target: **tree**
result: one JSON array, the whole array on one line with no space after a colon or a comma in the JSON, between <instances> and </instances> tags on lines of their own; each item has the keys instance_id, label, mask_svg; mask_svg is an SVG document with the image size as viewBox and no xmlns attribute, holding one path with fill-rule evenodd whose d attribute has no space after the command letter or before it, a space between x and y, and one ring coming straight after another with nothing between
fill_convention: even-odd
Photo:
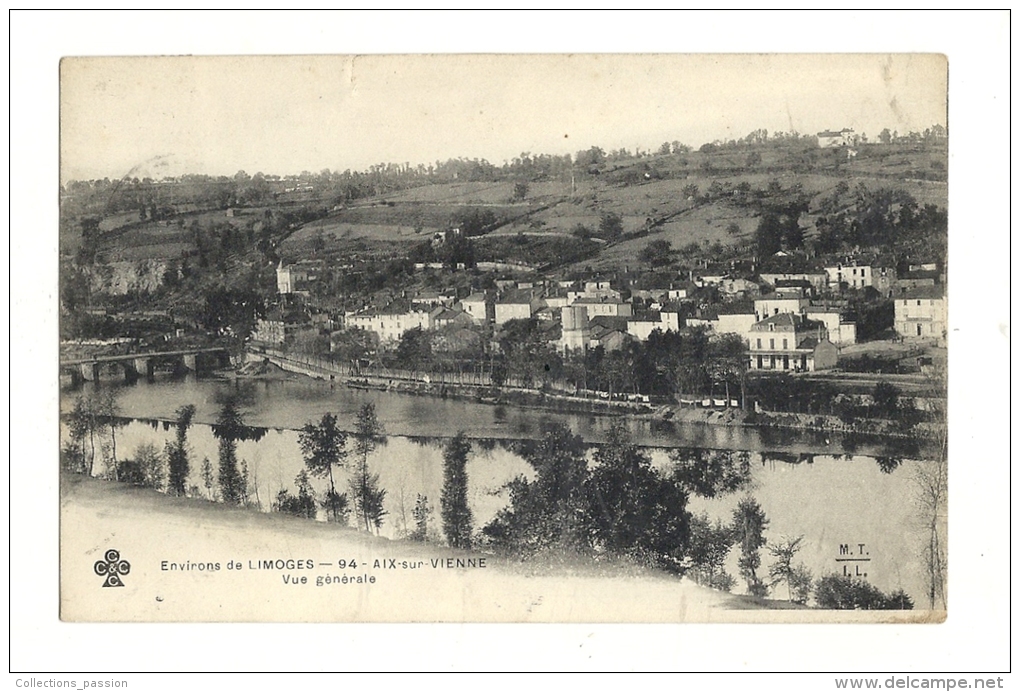
<instances>
[{"instance_id":1,"label":"tree","mask_svg":"<svg viewBox=\"0 0 1020 692\"><path fill-rule=\"evenodd\" d=\"M799 603L805 603L810 594L812 582L810 571L802 564L794 565L793 560L802 547L803 535L796 538L785 537L781 542L769 545L767 549L775 560L769 568L769 586L773 588L777 585L785 582L788 590L788 600Z\"/></svg>"},{"instance_id":2,"label":"tree","mask_svg":"<svg viewBox=\"0 0 1020 692\"><path fill-rule=\"evenodd\" d=\"M620 216L612 212L607 212L602 215L600 220L599 229L600 236L606 240L614 240L620 237L623 232L623 224Z\"/></svg>"},{"instance_id":3,"label":"tree","mask_svg":"<svg viewBox=\"0 0 1020 692\"><path fill-rule=\"evenodd\" d=\"M346 444L347 438L346 433L338 428L336 416L326 413L318 425L307 423L299 432L299 441L307 469L315 476L329 479L329 487L326 496L327 511L334 521L339 522L341 517L341 509L347 505L346 495L341 496L336 490L333 472L334 467L345 468L347 455Z\"/></svg>"},{"instance_id":4,"label":"tree","mask_svg":"<svg viewBox=\"0 0 1020 692\"><path fill-rule=\"evenodd\" d=\"M472 514L468 504L468 483L466 465L471 446L462 430L447 443L444 453L444 480L441 497L441 514L444 533L450 546L459 549L469 549L471 545L472 523Z\"/></svg>"},{"instance_id":5,"label":"tree","mask_svg":"<svg viewBox=\"0 0 1020 692\"><path fill-rule=\"evenodd\" d=\"M743 340L740 336L733 334L725 334L709 341L707 369L714 382L720 380L724 383L727 402L731 399L729 387L731 381L735 380L740 384L741 402L741 409L746 411L746 377L748 366L748 357Z\"/></svg>"},{"instance_id":6,"label":"tree","mask_svg":"<svg viewBox=\"0 0 1020 692\"><path fill-rule=\"evenodd\" d=\"M433 333L417 327L402 333L396 350L396 358L398 363L414 373L430 363L432 356L432 341Z\"/></svg>"},{"instance_id":7,"label":"tree","mask_svg":"<svg viewBox=\"0 0 1020 692\"><path fill-rule=\"evenodd\" d=\"M930 450L932 458L920 460L914 467L911 480L914 487L914 501L916 521L921 533L921 551L927 606L931 610L938 608L945 610L947 605L946 580L948 565L944 539L947 526L948 481L948 426L945 406L947 389L945 370L939 369L928 376L926 397L929 402L925 424L915 426L913 433L914 441L918 447Z\"/></svg>"},{"instance_id":8,"label":"tree","mask_svg":"<svg viewBox=\"0 0 1020 692\"><path fill-rule=\"evenodd\" d=\"M588 167L597 166L605 162L606 155L604 150L596 146L592 146L590 149L578 152L575 157L576 164L581 167Z\"/></svg>"},{"instance_id":9,"label":"tree","mask_svg":"<svg viewBox=\"0 0 1020 692\"><path fill-rule=\"evenodd\" d=\"M120 418L121 413L114 389L106 389L97 395L95 403L97 424L105 426L109 430L111 442L112 466L115 470L114 475L115 480L119 480L116 431L118 427L125 425L125 421Z\"/></svg>"},{"instance_id":10,"label":"tree","mask_svg":"<svg viewBox=\"0 0 1020 692\"><path fill-rule=\"evenodd\" d=\"M80 447L81 471L90 477L93 471L95 455L95 436L98 425L97 409L93 397L81 395L77 397L70 417L69 428L72 443Z\"/></svg>"},{"instance_id":11,"label":"tree","mask_svg":"<svg viewBox=\"0 0 1020 692\"><path fill-rule=\"evenodd\" d=\"M594 454L595 467L591 473L587 486L590 529L594 549L613 555L628 556L680 574L684 569L690 537L689 527L690 515L687 509L687 494L681 486L652 467L649 456L632 442L629 432L622 424L614 424L610 429L607 440Z\"/></svg>"},{"instance_id":12,"label":"tree","mask_svg":"<svg viewBox=\"0 0 1020 692\"><path fill-rule=\"evenodd\" d=\"M518 181L514 186L513 201L523 201L527 196L529 189L528 183L524 181Z\"/></svg>"},{"instance_id":13,"label":"tree","mask_svg":"<svg viewBox=\"0 0 1020 692\"><path fill-rule=\"evenodd\" d=\"M782 249L782 244L784 232L784 227L778 215L767 212L760 219L754 235L756 249L759 259L771 256Z\"/></svg>"},{"instance_id":14,"label":"tree","mask_svg":"<svg viewBox=\"0 0 1020 692\"><path fill-rule=\"evenodd\" d=\"M428 497L419 493L416 497L415 505L412 511L412 516L415 523L415 529L407 536L411 541L425 542L428 540L428 524L432 509L428 501Z\"/></svg>"},{"instance_id":15,"label":"tree","mask_svg":"<svg viewBox=\"0 0 1020 692\"><path fill-rule=\"evenodd\" d=\"M879 141L883 144L889 144L892 140L892 134L888 128L884 128L878 135Z\"/></svg>"},{"instance_id":16,"label":"tree","mask_svg":"<svg viewBox=\"0 0 1020 692\"><path fill-rule=\"evenodd\" d=\"M836 574L830 574L820 578L815 586L815 602L819 608L842 610L908 610L913 608L913 600L901 589L887 595L873 585L863 579Z\"/></svg>"},{"instance_id":17,"label":"tree","mask_svg":"<svg viewBox=\"0 0 1020 692\"><path fill-rule=\"evenodd\" d=\"M767 593L767 587L757 575L757 570L761 565L760 549L767 541L764 536L764 532L769 522L759 503L749 495L741 499L733 513L732 525L734 534L741 547L741 555L738 562L740 573L747 583L749 595L763 598Z\"/></svg>"},{"instance_id":18,"label":"tree","mask_svg":"<svg viewBox=\"0 0 1020 692\"><path fill-rule=\"evenodd\" d=\"M215 475L211 461L208 457L204 457L201 466L201 474L203 483L208 499L215 501L217 500L217 492Z\"/></svg>"},{"instance_id":19,"label":"tree","mask_svg":"<svg viewBox=\"0 0 1020 692\"><path fill-rule=\"evenodd\" d=\"M383 516L387 513L384 508L385 490L379 487L379 475L369 473L367 462L368 457L375 449L379 443L384 441L383 428L377 417L374 404L366 403L360 409L355 423L354 440L354 449L359 465L349 484L354 500L354 508L366 530L370 532L373 525L378 530L381 526Z\"/></svg>"},{"instance_id":20,"label":"tree","mask_svg":"<svg viewBox=\"0 0 1020 692\"><path fill-rule=\"evenodd\" d=\"M898 410L900 390L894 385L884 380L876 384L872 396L876 413L881 417L893 418Z\"/></svg>"},{"instance_id":21,"label":"tree","mask_svg":"<svg viewBox=\"0 0 1020 692\"><path fill-rule=\"evenodd\" d=\"M241 504L244 494L242 478L238 468L236 451L237 441L245 437L245 427L237 406L236 400L232 395L223 403L216 423L213 427L213 432L219 443L219 461L218 476L221 494L223 501L230 504Z\"/></svg>"},{"instance_id":22,"label":"tree","mask_svg":"<svg viewBox=\"0 0 1020 692\"><path fill-rule=\"evenodd\" d=\"M166 482L165 460L159 449L154 444L146 442L139 444L135 451L134 460L138 467L142 478L141 484L146 487L162 491Z\"/></svg>"},{"instance_id":23,"label":"tree","mask_svg":"<svg viewBox=\"0 0 1020 692\"><path fill-rule=\"evenodd\" d=\"M920 461L916 466L913 479L916 495L916 503L923 534L922 554L927 601L929 609L946 608L946 590L947 557L944 542L944 536L948 495L948 479L945 452L944 447L937 451L936 459Z\"/></svg>"},{"instance_id":24,"label":"tree","mask_svg":"<svg viewBox=\"0 0 1020 692\"><path fill-rule=\"evenodd\" d=\"M187 479L190 469L187 441L187 432L191 425L196 410L194 405L185 405L176 410L176 436L174 441L167 444L168 477L168 489L171 494L178 495L185 495L187 488Z\"/></svg>"},{"instance_id":25,"label":"tree","mask_svg":"<svg viewBox=\"0 0 1020 692\"><path fill-rule=\"evenodd\" d=\"M650 242L642 249L638 256L638 259L654 268L669 265L673 260L673 249L670 242L662 239L658 239Z\"/></svg>"},{"instance_id":26,"label":"tree","mask_svg":"<svg viewBox=\"0 0 1020 692\"><path fill-rule=\"evenodd\" d=\"M499 345L506 358L507 374L517 379L519 385L530 387L544 385L547 380L556 376L562 365L562 357L549 347L537 318L510 320L503 324L499 336Z\"/></svg>"},{"instance_id":27,"label":"tree","mask_svg":"<svg viewBox=\"0 0 1020 692\"><path fill-rule=\"evenodd\" d=\"M673 478L690 493L707 498L711 498L736 491L747 486L751 482L750 454L746 452L736 452L724 450L708 450L700 448L676 448L670 451L670 457L673 462Z\"/></svg>"},{"instance_id":28,"label":"tree","mask_svg":"<svg viewBox=\"0 0 1020 692\"><path fill-rule=\"evenodd\" d=\"M530 481L521 476L507 484L511 502L483 530L483 534L501 551L524 557L552 548L580 552L589 550L588 511L585 483L589 477L583 441L565 425L557 423L547 427L539 440L522 443L521 454L534 470L537 477Z\"/></svg>"},{"instance_id":29,"label":"tree","mask_svg":"<svg viewBox=\"0 0 1020 692\"><path fill-rule=\"evenodd\" d=\"M696 583L729 592L736 582L724 569L726 559L734 543L733 529L718 519L714 524L709 520L707 512L692 516L690 522L690 543L687 557L688 563L687 572Z\"/></svg>"},{"instance_id":30,"label":"tree","mask_svg":"<svg viewBox=\"0 0 1020 692\"><path fill-rule=\"evenodd\" d=\"M653 346L663 351L662 357L672 390L678 401L683 397L705 392L710 384L706 367L708 360L709 339L705 330L697 329L687 334L665 333L653 344L649 339L649 347Z\"/></svg>"},{"instance_id":31,"label":"tree","mask_svg":"<svg viewBox=\"0 0 1020 692\"><path fill-rule=\"evenodd\" d=\"M307 471L303 468L294 479L298 491L297 496L290 495L286 489L280 489L273 507L276 511L314 520L317 514L315 497Z\"/></svg>"}]
</instances>

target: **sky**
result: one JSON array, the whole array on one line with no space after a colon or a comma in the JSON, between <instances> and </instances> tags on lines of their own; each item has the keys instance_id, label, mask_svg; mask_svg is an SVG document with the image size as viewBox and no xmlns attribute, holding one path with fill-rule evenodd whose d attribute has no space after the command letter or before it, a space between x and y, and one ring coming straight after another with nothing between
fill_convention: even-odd
<instances>
[{"instance_id":1,"label":"sky","mask_svg":"<svg viewBox=\"0 0 1020 692\"><path fill-rule=\"evenodd\" d=\"M361 170L375 163L426 163L460 157L485 159L498 165L524 152L566 155L596 145L606 149L655 149L663 142L677 140L695 147L716 139L737 139L758 128L806 133L849 127L874 138L885 127L905 133L947 122L947 61L938 54L668 55L664 54L484 55L443 55L124 57L64 58L61 65L61 180L101 177L157 177L187 173L232 174L238 171L284 174L322 170Z\"/></svg>"}]
</instances>

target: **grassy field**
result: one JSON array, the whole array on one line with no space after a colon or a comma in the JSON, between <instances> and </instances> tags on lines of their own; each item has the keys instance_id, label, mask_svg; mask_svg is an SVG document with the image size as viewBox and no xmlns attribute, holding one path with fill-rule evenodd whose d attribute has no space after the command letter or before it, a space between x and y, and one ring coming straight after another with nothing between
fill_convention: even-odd
<instances>
[{"instance_id":1,"label":"grassy field","mask_svg":"<svg viewBox=\"0 0 1020 692\"><path fill-rule=\"evenodd\" d=\"M823 150L800 143L784 147L765 147L649 157L607 165L599 176L580 174L573 189L569 180L531 182L524 202L511 203L515 182L461 182L427 185L366 200L296 230L282 245L287 252L302 251L320 236L335 250L349 248L354 240L376 245L395 243L399 247L425 239L434 231L454 226L456 215L475 210L491 212L508 223L494 231L493 235L567 236L580 224L595 232L606 213L620 215L625 234L642 230L649 219L660 222L648 236L628 240L606 249L595 262L600 267L635 264L638 252L652 239L668 240L676 249L692 243L734 245L748 240L758 222L754 210L720 200L696 206L684 189L692 184L704 195L714 183L735 186L745 183L758 190L777 180L786 190L796 185L812 198L811 211L800 220L809 236L813 230L819 201L830 194L843 181L852 189L860 182L873 189L886 187L908 192L920 203L947 207L946 149L911 145L862 145L856 158L848 159L843 151ZM123 212L102 219L100 228L108 239L103 250L111 260L168 259L194 247L181 226L138 222L136 213ZM265 208L239 210L232 219L222 210L184 214L185 223L249 225ZM80 241L75 228L61 229L61 253L72 255ZM737 234L727 230L732 223L740 228Z\"/></svg>"},{"instance_id":2,"label":"grassy field","mask_svg":"<svg viewBox=\"0 0 1020 692\"><path fill-rule=\"evenodd\" d=\"M399 203L407 203L411 202L426 203L501 205L510 203L514 190L515 183L511 181L496 182L471 182L427 185L396 193L385 195L385 200ZM570 181L530 182L526 202L567 195L571 192ZM591 186L589 182L577 184L577 192L584 192Z\"/></svg>"},{"instance_id":3,"label":"grassy field","mask_svg":"<svg viewBox=\"0 0 1020 692\"><path fill-rule=\"evenodd\" d=\"M280 246L288 249L291 245L308 243L320 235L327 244L335 240L345 240L362 239L391 242L398 241L418 242L429 238L431 233L439 227L427 227L419 234L413 226L394 224L369 224L349 223L333 221L328 223L318 223L314 225L307 225L294 232Z\"/></svg>"}]
</instances>

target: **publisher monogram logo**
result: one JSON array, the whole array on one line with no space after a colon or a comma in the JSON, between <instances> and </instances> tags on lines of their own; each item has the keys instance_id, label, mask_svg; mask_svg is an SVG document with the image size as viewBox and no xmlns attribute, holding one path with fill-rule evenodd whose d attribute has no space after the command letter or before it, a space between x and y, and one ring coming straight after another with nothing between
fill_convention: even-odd
<instances>
[{"instance_id":1,"label":"publisher monogram logo","mask_svg":"<svg viewBox=\"0 0 1020 692\"><path fill-rule=\"evenodd\" d=\"M115 549L110 549L105 554L103 560L97 560L94 565L94 570L97 575L106 577L102 587L123 587L124 583L121 577L130 573L130 562L120 559L120 553Z\"/></svg>"}]
</instances>

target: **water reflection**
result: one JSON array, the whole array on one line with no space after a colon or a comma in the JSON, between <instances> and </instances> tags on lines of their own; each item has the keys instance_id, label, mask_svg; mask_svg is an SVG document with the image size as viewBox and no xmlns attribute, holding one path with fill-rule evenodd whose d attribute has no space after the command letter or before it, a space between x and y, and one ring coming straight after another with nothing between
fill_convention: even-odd
<instances>
[{"instance_id":1,"label":"water reflection","mask_svg":"<svg viewBox=\"0 0 1020 692\"><path fill-rule=\"evenodd\" d=\"M874 458L879 468L883 473L890 474L902 465L903 461L902 459L895 457L886 457L881 456Z\"/></svg>"},{"instance_id":2,"label":"water reflection","mask_svg":"<svg viewBox=\"0 0 1020 692\"><path fill-rule=\"evenodd\" d=\"M204 379L190 376L174 379L141 380L135 383L103 382L98 387L115 389L122 411L139 419L174 420L176 408L188 404L196 405L196 422L214 423L224 399L232 395L238 399L246 423L256 428L297 429L327 413L335 414L349 433L358 409L367 402L375 405L380 421L391 434L450 438L460 429L473 438L520 438L540 436L543 423L563 422L588 442L604 441L613 422L623 420L636 444L652 447L700 447L718 449L770 450L803 453L840 453L917 458L924 455L914 440L776 427L746 427L692 423L648 417L628 417L562 413L454 399L444 399L382 391L353 389L338 384L301 378L280 381ZM77 390L63 390L60 409L67 414L73 407L76 396L94 391L97 385L89 383Z\"/></svg>"}]
</instances>

